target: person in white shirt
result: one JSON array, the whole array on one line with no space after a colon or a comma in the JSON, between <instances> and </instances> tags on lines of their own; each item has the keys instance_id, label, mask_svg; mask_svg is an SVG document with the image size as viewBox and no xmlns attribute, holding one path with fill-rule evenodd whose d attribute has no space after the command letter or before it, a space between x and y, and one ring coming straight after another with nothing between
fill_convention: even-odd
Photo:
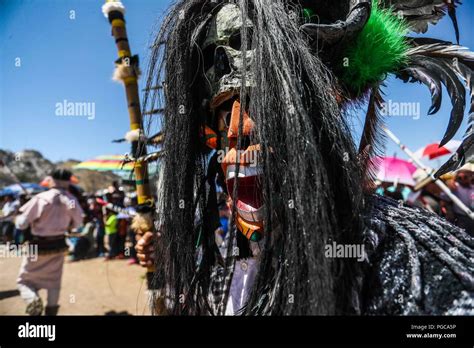
<instances>
[{"instance_id":1,"label":"person in white shirt","mask_svg":"<svg viewBox=\"0 0 474 348\"><path fill-rule=\"evenodd\" d=\"M83 221L83 212L77 200L68 190L70 184L71 172L59 168L52 174L53 182L51 189L37 195L20 208L21 215L16 218L16 225L18 229L31 228L32 239L30 243L37 247L37 255L28 255L24 257L17 281L18 288L22 297L27 304L26 313L30 315L41 315L43 311L43 304L37 290L47 289L48 294L45 315L56 315L59 308L58 304L65 252L68 248L65 242L65 235L68 231L80 227Z\"/></svg>"}]
</instances>

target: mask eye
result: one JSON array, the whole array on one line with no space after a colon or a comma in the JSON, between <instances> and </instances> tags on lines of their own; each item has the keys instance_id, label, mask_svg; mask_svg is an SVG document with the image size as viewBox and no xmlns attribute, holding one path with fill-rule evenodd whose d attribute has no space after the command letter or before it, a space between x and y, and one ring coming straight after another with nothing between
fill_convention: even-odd
<instances>
[{"instance_id":1,"label":"mask eye","mask_svg":"<svg viewBox=\"0 0 474 348\"><path fill-rule=\"evenodd\" d=\"M203 60L204 71L208 71L214 64L214 57L216 48L216 44L212 44L210 45L204 49L202 54Z\"/></svg>"},{"instance_id":2,"label":"mask eye","mask_svg":"<svg viewBox=\"0 0 474 348\"><path fill-rule=\"evenodd\" d=\"M231 112L228 112L225 116L224 118L223 116L224 123L227 129L230 127L231 119L232 116Z\"/></svg>"},{"instance_id":3,"label":"mask eye","mask_svg":"<svg viewBox=\"0 0 474 348\"><path fill-rule=\"evenodd\" d=\"M241 32L237 30L229 39L229 46L234 49L237 50L241 50L242 48L242 43ZM248 36L247 43L247 50L251 50L252 48L252 41L253 33L252 28L248 28L247 31L247 38Z\"/></svg>"},{"instance_id":4,"label":"mask eye","mask_svg":"<svg viewBox=\"0 0 474 348\"><path fill-rule=\"evenodd\" d=\"M229 46L234 49L236 50L240 50L241 48L241 35L240 30L239 32L235 32L229 39Z\"/></svg>"},{"instance_id":5,"label":"mask eye","mask_svg":"<svg viewBox=\"0 0 474 348\"><path fill-rule=\"evenodd\" d=\"M231 73L231 70L230 63L225 50L223 47L218 47L215 51L215 57L214 59L216 76L218 78L224 77L223 76Z\"/></svg>"}]
</instances>

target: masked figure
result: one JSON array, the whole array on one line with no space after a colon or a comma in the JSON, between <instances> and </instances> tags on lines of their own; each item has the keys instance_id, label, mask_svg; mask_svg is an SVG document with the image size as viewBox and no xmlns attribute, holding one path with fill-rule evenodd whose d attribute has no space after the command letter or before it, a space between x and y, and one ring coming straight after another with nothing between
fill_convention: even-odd
<instances>
[{"instance_id":1,"label":"masked figure","mask_svg":"<svg viewBox=\"0 0 474 348\"><path fill-rule=\"evenodd\" d=\"M165 297L169 313L206 315L241 314L287 315L380 314L474 314L473 293L474 288L473 239L462 230L433 215L372 194L372 159L379 146L382 99L381 86L389 74L410 82L419 81L429 87L433 103L430 114L439 111L443 85L447 88L454 108L442 144L450 140L462 124L466 103L464 81L471 89L474 54L460 46L439 40L406 37L410 31L425 32L429 23L436 23L447 11L454 20L457 1L385 0L298 1L268 0L246 0L234 1L185 0L177 2L163 22L154 45L145 100L146 107L163 109L164 152L156 220L162 234L157 243L155 284L161 289L156 296ZM220 224L217 195L228 194L233 216L223 252L216 245L214 233ZM369 101L365 126L358 150L348 127L347 109ZM455 156L438 173L458 168L472 157L472 128Z\"/></svg>"}]
</instances>

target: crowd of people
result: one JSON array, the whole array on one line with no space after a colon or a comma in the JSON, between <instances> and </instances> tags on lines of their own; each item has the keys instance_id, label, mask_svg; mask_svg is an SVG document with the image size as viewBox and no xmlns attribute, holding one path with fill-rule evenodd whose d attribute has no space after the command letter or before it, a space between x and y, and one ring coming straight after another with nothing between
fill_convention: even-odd
<instances>
[{"instance_id":1,"label":"crowd of people","mask_svg":"<svg viewBox=\"0 0 474 348\"><path fill-rule=\"evenodd\" d=\"M452 223L466 230L470 235L474 236L474 222L461 207L457 204L429 177L422 171L418 171L413 175L417 186L399 185L394 185L393 183L385 182L379 183L377 193L405 203L409 205L425 209L433 213L440 215ZM468 208L474 212L474 173L471 168L471 165L467 165L456 172L442 177L443 181L450 190L452 194L456 197Z\"/></svg>"},{"instance_id":2,"label":"crowd of people","mask_svg":"<svg viewBox=\"0 0 474 348\"><path fill-rule=\"evenodd\" d=\"M38 248L37 255L26 255L23 260L17 281L19 291L27 306L25 311L31 315L41 315L44 309L46 315L55 315L59 308L58 304L64 257L66 251L71 262L94 257L102 257L107 260L128 258L130 264L144 263L137 258L135 247L137 238L131 227L132 218L136 213L134 208L137 204L134 194L127 194L118 182L113 182L111 186L94 194L87 194L76 184L71 181L72 173L66 170L58 169L46 180L48 184L44 192L31 196L22 193L5 195L1 206L0 225L2 244L20 246L27 243ZM414 175L416 186L398 185L387 182L379 182L377 193L429 211L444 217L474 236L474 221L427 175L419 172ZM453 194L468 208L474 211L474 173L471 167L466 167L443 179ZM228 232L231 215L231 207L228 197L222 192L218 198L219 217L222 225L215 232L217 245L223 254L228 246ZM46 308L38 294L38 289L46 289L48 292Z\"/></svg>"},{"instance_id":3,"label":"crowd of people","mask_svg":"<svg viewBox=\"0 0 474 348\"><path fill-rule=\"evenodd\" d=\"M82 221L79 227L68 229L66 236L66 243L69 248L69 261L76 261L92 257L103 257L107 260L130 258L130 264L137 263L136 254L134 250L135 238L133 232L130 228L131 220L135 213L134 208L136 200L133 194L127 194L118 182L113 182L111 186L94 194L87 194L77 185L69 183L66 191L75 198L82 212ZM22 207L35 196L24 193L15 194L11 193L2 197L0 221L1 242L19 246L31 239L31 229L29 225L22 230L15 222L16 218L22 214ZM53 188L56 183L50 176L47 181L51 183L48 188Z\"/></svg>"},{"instance_id":4,"label":"crowd of people","mask_svg":"<svg viewBox=\"0 0 474 348\"><path fill-rule=\"evenodd\" d=\"M8 194L3 197L0 220L1 234L3 247L14 248L18 251L23 250L19 246L26 244L36 249L31 253L24 254L17 282L17 286L21 296L26 302L26 313L30 315L47 315L57 315L58 305L63 265L66 251L71 262L93 257L102 257L106 260L130 258L129 264L138 264L134 246L136 238L130 227L132 218L135 212L133 208L136 204L133 195L127 195L116 181L110 187L93 195L84 193L82 189L71 181L72 173L63 169L58 169L46 180L48 184L44 191L32 196L23 193L18 195ZM47 304L45 308L38 293L40 289L47 289Z\"/></svg>"},{"instance_id":5,"label":"crowd of people","mask_svg":"<svg viewBox=\"0 0 474 348\"><path fill-rule=\"evenodd\" d=\"M137 263L136 253L134 249L135 241L135 236L130 227L132 218L135 214L136 199L133 194L128 194L120 187L118 182L114 182L111 186L92 195L85 194L80 192L74 192L75 197L77 198L84 213L84 224L80 229L69 235L70 244L74 245L71 260L79 260L91 256L103 257L107 260L130 258L130 264Z\"/></svg>"}]
</instances>

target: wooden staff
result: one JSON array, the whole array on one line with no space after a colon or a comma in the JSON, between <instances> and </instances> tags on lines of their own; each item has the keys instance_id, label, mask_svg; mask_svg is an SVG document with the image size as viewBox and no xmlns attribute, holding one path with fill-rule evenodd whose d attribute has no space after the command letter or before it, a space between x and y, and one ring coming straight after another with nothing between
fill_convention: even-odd
<instances>
[{"instance_id":1,"label":"wooden staff","mask_svg":"<svg viewBox=\"0 0 474 348\"><path fill-rule=\"evenodd\" d=\"M144 143L138 150L138 142L143 133L143 123L140 104L138 84L139 72L138 56L132 55L127 35L125 19L125 7L120 1L112 0L107 0L102 9L103 13L110 23L112 27L112 35L115 39L119 58L116 62L116 69L114 75L114 80L122 82L125 87L127 101L130 121L130 132L133 136L133 148L137 148L137 152L133 154L136 159L134 169L137 196L139 207L139 214L135 217L142 220L136 224L143 226L135 232L140 233L154 230L151 216L154 204L154 200L150 190L148 172L148 163L143 159L146 154L146 146ZM151 280L154 273L154 267L148 267L147 271L148 287L150 288Z\"/></svg>"},{"instance_id":2,"label":"wooden staff","mask_svg":"<svg viewBox=\"0 0 474 348\"><path fill-rule=\"evenodd\" d=\"M421 169L425 173L427 177L431 177L434 182L452 201L456 205L471 219L474 220L474 213L455 195L451 191L447 185L442 181L434 177L434 172L426 167L415 154L398 139L388 128L382 126L382 130L388 135L390 139L402 149L413 161L417 168Z\"/></svg>"},{"instance_id":3,"label":"wooden staff","mask_svg":"<svg viewBox=\"0 0 474 348\"><path fill-rule=\"evenodd\" d=\"M139 76L138 57L132 55L127 35L126 26L124 16L125 12L125 8L120 1L111 0L107 0L102 9L104 14L108 19L112 27L112 35L114 36L118 52L119 60L116 62L117 66L114 78L123 82L125 88L128 106L131 132L136 134L137 140L143 133L143 124L139 97L138 80ZM148 173L148 164L137 159L134 168L138 205L153 205L153 197L150 191ZM144 144L138 151L138 153L133 154L136 159L146 155L146 147Z\"/></svg>"}]
</instances>

